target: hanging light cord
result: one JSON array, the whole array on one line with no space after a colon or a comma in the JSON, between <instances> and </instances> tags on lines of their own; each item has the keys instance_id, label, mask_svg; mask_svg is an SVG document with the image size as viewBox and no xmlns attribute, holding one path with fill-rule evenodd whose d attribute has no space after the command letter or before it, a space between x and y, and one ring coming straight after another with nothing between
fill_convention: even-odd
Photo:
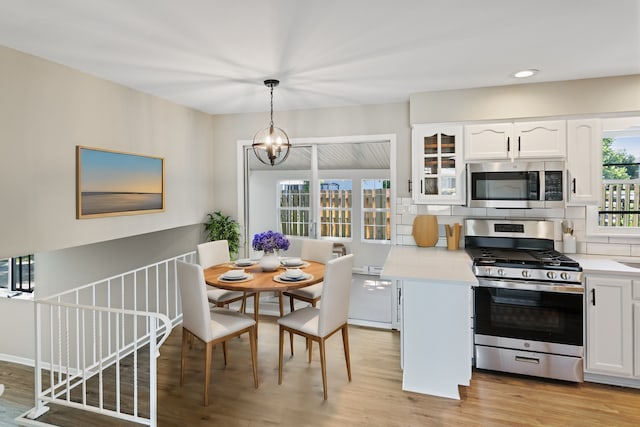
<instances>
[{"instance_id":1,"label":"hanging light cord","mask_svg":"<svg viewBox=\"0 0 640 427\"><path fill-rule=\"evenodd\" d=\"M273 117L273 85L270 85L270 127L272 127L274 126Z\"/></svg>"}]
</instances>

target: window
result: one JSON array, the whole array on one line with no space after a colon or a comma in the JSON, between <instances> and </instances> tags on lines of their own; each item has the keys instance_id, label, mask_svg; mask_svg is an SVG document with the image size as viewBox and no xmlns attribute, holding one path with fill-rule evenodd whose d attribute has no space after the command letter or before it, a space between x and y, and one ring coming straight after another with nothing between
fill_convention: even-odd
<instances>
[{"instance_id":1,"label":"window","mask_svg":"<svg viewBox=\"0 0 640 427\"><path fill-rule=\"evenodd\" d=\"M0 259L0 287L11 291L24 292L33 292L35 283L33 255L28 255L11 258Z\"/></svg>"},{"instance_id":2,"label":"window","mask_svg":"<svg viewBox=\"0 0 640 427\"><path fill-rule=\"evenodd\" d=\"M345 179L324 179L320 181L320 237L341 238L352 238L351 221L352 197L352 181Z\"/></svg>"},{"instance_id":3,"label":"window","mask_svg":"<svg viewBox=\"0 0 640 427\"><path fill-rule=\"evenodd\" d=\"M362 241L375 241L390 242L391 237L390 220L391 213L390 198L390 180L380 179L362 179L362 224L363 228L362 237Z\"/></svg>"},{"instance_id":4,"label":"window","mask_svg":"<svg viewBox=\"0 0 640 427\"><path fill-rule=\"evenodd\" d=\"M640 228L640 177L639 173L640 157L640 136L628 135L620 133L609 136L605 134L602 143L602 193L598 214L598 225L602 227L617 227Z\"/></svg>"},{"instance_id":5,"label":"window","mask_svg":"<svg viewBox=\"0 0 640 427\"><path fill-rule=\"evenodd\" d=\"M279 215L281 232L286 235L293 236L309 236L310 214L310 205L309 180L289 180L289 181L279 181Z\"/></svg>"}]
</instances>

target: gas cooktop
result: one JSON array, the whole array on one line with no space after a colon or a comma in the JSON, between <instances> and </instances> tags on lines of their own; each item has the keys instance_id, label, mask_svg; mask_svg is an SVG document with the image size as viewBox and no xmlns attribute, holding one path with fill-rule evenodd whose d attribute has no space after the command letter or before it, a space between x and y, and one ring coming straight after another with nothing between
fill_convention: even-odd
<instances>
[{"instance_id":1,"label":"gas cooktop","mask_svg":"<svg viewBox=\"0 0 640 427\"><path fill-rule=\"evenodd\" d=\"M549 249L536 250L534 249L516 249L486 248L479 247L466 249L476 265L503 267L515 267L540 268L554 270L582 271L579 263L565 255L557 251Z\"/></svg>"}]
</instances>

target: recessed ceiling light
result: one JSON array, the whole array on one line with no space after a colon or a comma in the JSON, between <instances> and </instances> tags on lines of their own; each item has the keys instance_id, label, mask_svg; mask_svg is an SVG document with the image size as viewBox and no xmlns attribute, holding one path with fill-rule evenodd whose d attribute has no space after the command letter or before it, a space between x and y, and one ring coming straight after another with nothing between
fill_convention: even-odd
<instances>
[{"instance_id":1,"label":"recessed ceiling light","mask_svg":"<svg viewBox=\"0 0 640 427\"><path fill-rule=\"evenodd\" d=\"M536 69L525 69L527 70L522 70L517 72L513 74L514 77L519 78L525 78L530 77L536 74L539 71Z\"/></svg>"}]
</instances>

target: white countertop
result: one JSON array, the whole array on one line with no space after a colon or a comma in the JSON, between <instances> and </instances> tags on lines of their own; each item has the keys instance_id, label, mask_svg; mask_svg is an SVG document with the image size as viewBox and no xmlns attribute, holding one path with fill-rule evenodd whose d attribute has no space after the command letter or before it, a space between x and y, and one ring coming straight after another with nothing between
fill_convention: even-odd
<instances>
[{"instance_id":1,"label":"white countertop","mask_svg":"<svg viewBox=\"0 0 640 427\"><path fill-rule=\"evenodd\" d=\"M640 268L636 268L623 264L622 262L636 263L636 264L640 265L640 258L621 257L617 257L601 255L571 254L569 256L580 264L583 269L583 272L587 274L592 273L606 273L636 276L640 276Z\"/></svg>"},{"instance_id":2,"label":"white countertop","mask_svg":"<svg viewBox=\"0 0 640 427\"><path fill-rule=\"evenodd\" d=\"M477 280L472 271L472 262L467 253L463 250L450 251L442 247L425 248L409 246L393 246L390 250L381 272L381 278L389 279L427 281L441 283L477 286Z\"/></svg>"}]
</instances>

